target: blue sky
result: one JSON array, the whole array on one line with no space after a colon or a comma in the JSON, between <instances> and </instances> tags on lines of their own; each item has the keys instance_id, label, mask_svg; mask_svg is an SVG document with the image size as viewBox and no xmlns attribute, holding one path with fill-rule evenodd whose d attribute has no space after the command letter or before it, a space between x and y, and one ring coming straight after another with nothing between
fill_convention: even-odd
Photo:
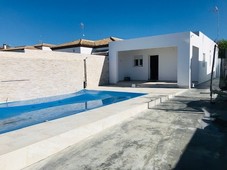
<instances>
[{"instance_id":1,"label":"blue sky","mask_svg":"<svg viewBox=\"0 0 227 170\"><path fill-rule=\"evenodd\" d=\"M217 15L214 11L215 6L218 6L219 12L219 39L227 39L227 0L41 0L37 1L31 0L0 0L0 45L4 43L14 46L23 45L32 45L42 42L47 43L58 44L75 40L81 38L95 40L113 36L125 39L155 35L189 31L196 31L200 30L212 39L217 39ZM83 38L80 23L84 23L84 32L85 36Z\"/></svg>"}]
</instances>

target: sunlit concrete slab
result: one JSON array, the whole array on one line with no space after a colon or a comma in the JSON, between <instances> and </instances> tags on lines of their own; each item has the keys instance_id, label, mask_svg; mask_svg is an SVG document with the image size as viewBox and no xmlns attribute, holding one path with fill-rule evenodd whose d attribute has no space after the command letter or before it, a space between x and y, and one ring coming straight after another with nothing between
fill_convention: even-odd
<instances>
[{"instance_id":1,"label":"sunlit concrete slab","mask_svg":"<svg viewBox=\"0 0 227 170\"><path fill-rule=\"evenodd\" d=\"M69 170L80 169L165 169L175 169L179 170L186 169L227 169L226 159L227 155L225 154L227 150L226 139L226 125L223 120L214 122L203 120L204 115L203 108L207 108L208 112L220 114L220 117L225 116L226 102L211 104L209 100L209 94L205 93L210 89L193 89L176 96L172 99L143 112L119 125L107 129L87 140L74 145L52 156L26 168L26 170L53 169L58 170L65 169ZM205 127L202 122L206 124Z\"/></svg>"},{"instance_id":2,"label":"sunlit concrete slab","mask_svg":"<svg viewBox=\"0 0 227 170\"><path fill-rule=\"evenodd\" d=\"M173 81L122 81L118 82L115 86L122 87L133 87L150 88L178 88L177 82Z\"/></svg>"}]
</instances>

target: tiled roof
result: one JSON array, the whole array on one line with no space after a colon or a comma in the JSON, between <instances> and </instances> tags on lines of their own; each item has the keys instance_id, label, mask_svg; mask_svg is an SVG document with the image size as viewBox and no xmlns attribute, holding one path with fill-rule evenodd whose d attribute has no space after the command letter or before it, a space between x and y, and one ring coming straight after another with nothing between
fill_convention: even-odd
<instances>
[{"instance_id":1,"label":"tiled roof","mask_svg":"<svg viewBox=\"0 0 227 170\"><path fill-rule=\"evenodd\" d=\"M56 45L53 44L42 43L40 44L32 45L35 47L43 47L41 46L48 47L52 47Z\"/></svg>"},{"instance_id":2,"label":"tiled roof","mask_svg":"<svg viewBox=\"0 0 227 170\"><path fill-rule=\"evenodd\" d=\"M15 47L4 49L1 50L4 51L17 51L21 50L22 51L26 49L41 50L33 46L21 46L19 47Z\"/></svg>"},{"instance_id":3,"label":"tiled roof","mask_svg":"<svg viewBox=\"0 0 227 170\"><path fill-rule=\"evenodd\" d=\"M42 43L43 44L38 44L31 46L24 46L14 47L10 47L6 49L0 49L2 51L22 51L26 49L29 49L40 50L40 47L44 46L45 47L49 47L54 50L54 49L58 49L74 47L92 47L90 48L105 47L105 46L107 47L110 42L122 40L122 39L114 37L110 37L103 39L94 41L85 39L81 39L70 42L65 43L63 44L57 45Z\"/></svg>"},{"instance_id":4,"label":"tiled roof","mask_svg":"<svg viewBox=\"0 0 227 170\"><path fill-rule=\"evenodd\" d=\"M108 46L109 42L121 40L121 39L114 37L111 37L107 38L99 40L93 41L91 40L81 39L74 41L58 45L51 47L54 51L54 49L59 49L73 47L81 47L79 46L88 47L97 47Z\"/></svg>"},{"instance_id":5,"label":"tiled roof","mask_svg":"<svg viewBox=\"0 0 227 170\"><path fill-rule=\"evenodd\" d=\"M43 44L38 44L31 46L22 46L14 47L10 47L6 49L0 49L0 50L5 51L22 51L26 49L37 50L42 50L39 48L43 46L47 47L51 47L55 45L51 44L41 43Z\"/></svg>"},{"instance_id":6,"label":"tiled roof","mask_svg":"<svg viewBox=\"0 0 227 170\"><path fill-rule=\"evenodd\" d=\"M109 44L110 42L115 41L121 40L121 39L113 37L108 37L110 38L106 38L101 40L94 41L95 47L100 46L104 46Z\"/></svg>"}]
</instances>

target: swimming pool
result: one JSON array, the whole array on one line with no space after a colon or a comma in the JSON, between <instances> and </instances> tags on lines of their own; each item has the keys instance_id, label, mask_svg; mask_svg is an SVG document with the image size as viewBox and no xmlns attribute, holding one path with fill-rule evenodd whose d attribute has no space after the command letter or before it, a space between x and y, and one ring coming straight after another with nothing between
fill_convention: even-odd
<instances>
[{"instance_id":1,"label":"swimming pool","mask_svg":"<svg viewBox=\"0 0 227 170\"><path fill-rule=\"evenodd\" d=\"M56 119L75 114L100 107L119 102L140 96L144 95L144 93L134 93L122 92L106 91L86 90L82 90L72 94L50 97L31 100L14 102L4 103L0 104L0 134L15 130L29 126Z\"/></svg>"}]
</instances>

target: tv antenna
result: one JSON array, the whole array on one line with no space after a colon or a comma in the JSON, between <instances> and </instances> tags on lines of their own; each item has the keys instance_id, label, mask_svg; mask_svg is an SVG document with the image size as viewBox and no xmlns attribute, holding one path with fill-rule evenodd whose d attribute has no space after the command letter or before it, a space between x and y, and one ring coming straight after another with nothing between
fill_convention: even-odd
<instances>
[{"instance_id":1,"label":"tv antenna","mask_svg":"<svg viewBox=\"0 0 227 170\"><path fill-rule=\"evenodd\" d=\"M214 7L214 11L213 9L214 12L217 16L217 24L216 22L217 26L217 34L216 41L218 41L220 32L220 27L219 14L219 9L217 5Z\"/></svg>"},{"instance_id":2,"label":"tv antenna","mask_svg":"<svg viewBox=\"0 0 227 170\"><path fill-rule=\"evenodd\" d=\"M39 38L39 43L42 44L43 43L42 39L42 35L40 35Z\"/></svg>"},{"instance_id":3,"label":"tv antenna","mask_svg":"<svg viewBox=\"0 0 227 170\"><path fill-rule=\"evenodd\" d=\"M83 37L85 36L84 31L85 26L83 22L81 22L80 25L81 30L82 34L82 38Z\"/></svg>"}]
</instances>

